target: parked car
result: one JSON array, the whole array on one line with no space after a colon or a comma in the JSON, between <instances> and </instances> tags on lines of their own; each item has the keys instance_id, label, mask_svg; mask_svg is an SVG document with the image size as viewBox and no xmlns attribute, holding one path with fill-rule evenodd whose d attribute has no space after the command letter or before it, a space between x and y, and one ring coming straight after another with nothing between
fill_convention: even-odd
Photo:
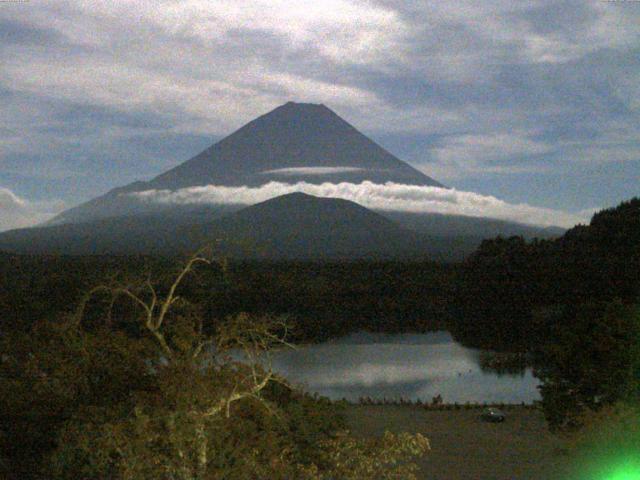
<instances>
[{"instance_id":1,"label":"parked car","mask_svg":"<svg viewBox=\"0 0 640 480\"><path fill-rule=\"evenodd\" d=\"M494 422L498 423L500 422L504 422L506 417L504 413L500 410L496 408L491 407L484 410L481 415L481 419L488 422Z\"/></svg>"}]
</instances>

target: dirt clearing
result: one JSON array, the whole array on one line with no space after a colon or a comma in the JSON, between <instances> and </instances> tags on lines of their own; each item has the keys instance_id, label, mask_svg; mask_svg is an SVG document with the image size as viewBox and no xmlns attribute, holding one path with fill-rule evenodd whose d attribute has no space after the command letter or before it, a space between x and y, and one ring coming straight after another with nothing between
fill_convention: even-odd
<instances>
[{"instance_id":1,"label":"dirt clearing","mask_svg":"<svg viewBox=\"0 0 640 480\"><path fill-rule=\"evenodd\" d=\"M563 452L563 442L548 431L542 414L539 410L517 407L504 409L507 416L505 423L487 423L479 419L481 409L434 411L415 406L366 405L347 407L346 413L349 426L354 434L360 436L380 435L386 430L396 433L401 431L418 432L429 438L432 450L418 462L421 468L421 478L432 480L497 480L528 479L543 480L566 479L566 456Z\"/></svg>"}]
</instances>

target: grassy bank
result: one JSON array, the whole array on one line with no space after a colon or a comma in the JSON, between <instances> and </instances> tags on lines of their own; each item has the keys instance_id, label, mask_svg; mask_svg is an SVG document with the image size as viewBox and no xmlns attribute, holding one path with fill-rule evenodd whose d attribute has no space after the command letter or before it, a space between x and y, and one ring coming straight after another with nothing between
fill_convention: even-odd
<instances>
[{"instance_id":1,"label":"grassy bank","mask_svg":"<svg viewBox=\"0 0 640 480\"><path fill-rule=\"evenodd\" d=\"M429 438L432 450L419 462L422 478L430 480L541 480L566 479L564 463L566 459L563 442L548 431L542 413L538 409L513 407L506 410L507 420L501 424L481 422L478 409L440 410L428 410L419 406L403 405L348 405L346 409L347 420L352 431L355 435L364 437L381 434L385 431L420 433Z\"/></svg>"}]
</instances>

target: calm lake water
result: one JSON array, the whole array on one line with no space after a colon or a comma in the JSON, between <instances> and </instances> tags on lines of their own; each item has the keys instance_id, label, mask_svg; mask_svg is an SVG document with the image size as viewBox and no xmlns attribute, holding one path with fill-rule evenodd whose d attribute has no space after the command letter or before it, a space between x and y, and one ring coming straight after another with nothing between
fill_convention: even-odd
<instances>
[{"instance_id":1,"label":"calm lake water","mask_svg":"<svg viewBox=\"0 0 640 480\"><path fill-rule=\"evenodd\" d=\"M454 341L448 332L436 332L424 334L380 334L358 333L331 342L301 347L296 350L282 350L273 355L273 368L294 383L302 386L306 390L334 399L356 401L361 397L420 400L430 402L433 397L440 394L445 402L482 402L529 403L540 398L536 385L540 384L528 368L523 374L511 375L482 371L478 362L480 351L463 347Z\"/></svg>"}]
</instances>

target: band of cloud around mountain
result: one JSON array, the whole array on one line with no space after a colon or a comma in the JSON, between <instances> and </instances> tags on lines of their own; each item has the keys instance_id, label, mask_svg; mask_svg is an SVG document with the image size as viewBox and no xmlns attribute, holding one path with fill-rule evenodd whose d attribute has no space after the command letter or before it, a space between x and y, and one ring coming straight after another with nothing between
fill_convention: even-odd
<instances>
[{"instance_id":1,"label":"band of cloud around mountain","mask_svg":"<svg viewBox=\"0 0 640 480\"><path fill-rule=\"evenodd\" d=\"M449 214L493 218L543 226L555 225L569 227L587 219L564 212L530 206L525 204L513 205L493 197L450 189L396 157L371 140L324 105L289 102L257 118L189 160L147 182L134 182L59 215L53 223L82 221L144 211L144 206L135 203L135 198L145 198L147 205L155 200L166 205L171 202L251 205L283 194L300 191L313 195L348 199L372 209Z\"/></svg>"},{"instance_id":2,"label":"band of cloud around mountain","mask_svg":"<svg viewBox=\"0 0 640 480\"><path fill-rule=\"evenodd\" d=\"M451 215L462 215L474 217L487 217L532 225L548 226L572 226L585 220L578 215L521 204L511 204L490 196L438 187L399 184L391 182L380 184L367 181L357 184L348 182L315 184L306 182L287 183L273 181L258 187L230 187L218 185L210 185L172 190L148 190L127 194L142 201L168 205L172 204L187 205L218 205L223 204L250 205L293 192L300 192L320 197L340 198L352 201L372 210Z\"/></svg>"},{"instance_id":3,"label":"band of cloud around mountain","mask_svg":"<svg viewBox=\"0 0 640 480\"><path fill-rule=\"evenodd\" d=\"M118 238L134 236L136 218L140 225L163 224L176 235L176 223L202 225L251 206L297 192L318 197L346 200L379 213L399 227L432 237L463 236L476 238L501 234L523 234L527 236L546 236L559 233L562 229L544 230L554 226L569 227L589 219L565 212L522 204L511 204L490 196L448 188L395 156L368 138L324 105L289 102L250 122L194 157L149 181L132 183L59 214L42 227L0 234L0 247L21 251L20 245L32 248L35 237L41 235L51 240L57 235L73 238L80 251L97 251L95 245L101 244L100 252L111 252L105 240L94 238L99 229L95 222L109 223L112 230L122 232ZM278 214L287 217L300 208L291 198L299 200L303 197L289 197L289 201L278 204L283 210ZM314 204L313 209L328 209L329 203ZM327 216L325 230L333 228L331 219ZM77 238L85 238L86 249L82 248ZM64 232L50 228L64 226ZM64 242L59 242L60 248L64 251Z\"/></svg>"}]
</instances>

